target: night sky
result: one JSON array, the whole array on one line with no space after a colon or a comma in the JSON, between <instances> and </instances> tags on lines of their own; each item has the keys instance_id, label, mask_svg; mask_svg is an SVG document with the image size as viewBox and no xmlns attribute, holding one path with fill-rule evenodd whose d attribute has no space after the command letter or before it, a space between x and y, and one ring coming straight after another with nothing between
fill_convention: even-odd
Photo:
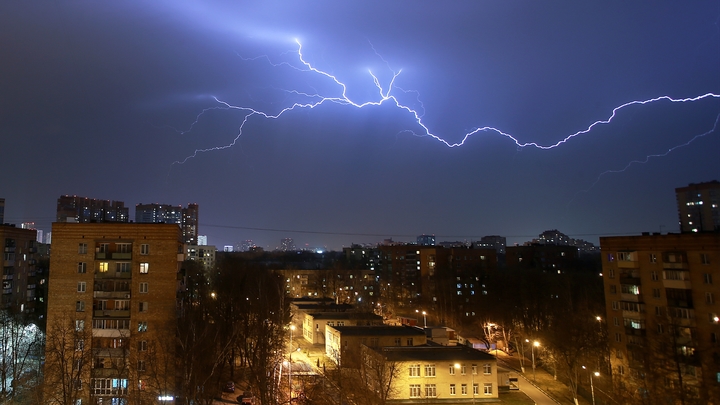
<instances>
[{"instance_id":1,"label":"night sky","mask_svg":"<svg viewBox=\"0 0 720 405\"><path fill-rule=\"evenodd\" d=\"M173 1L5 1L0 4L0 196L6 199L5 222L35 221L38 228L49 232L58 196L68 194L126 202L133 218L135 203L200 204L200 232L218 247L249 239L271 250L288 236L299 246L323 246L336 250L353 242L414 241L417 234L435 234L438 240L475 240L492 233L507 236L509 244L526 241L551 228L597 244L598 236L679 230L674 188L720 178L720 126L713 132L720 110L720 5L715 1L598 2L518 1ZM456 144L477 127L494 127L524 143L551 145L612 115L614 107L667 95L675 100L712 94L704 98L682 103L664 100L620 108L609 124L600 124L551 150L518 146L514 140L493 130L472 134L461 146L449 147L437 138ZM386 102L359 108L342 100L342 86L300 62L297 39L307 63L347 84L346 98L354 103L378 102L394 84ZM295 108L274 119L249 114L249 107L273 116L294 103L318 103L316 94L335 99L312 108ZM433 136L429 136L408 109L413 109Z\"/></svg>"}]
</instances>

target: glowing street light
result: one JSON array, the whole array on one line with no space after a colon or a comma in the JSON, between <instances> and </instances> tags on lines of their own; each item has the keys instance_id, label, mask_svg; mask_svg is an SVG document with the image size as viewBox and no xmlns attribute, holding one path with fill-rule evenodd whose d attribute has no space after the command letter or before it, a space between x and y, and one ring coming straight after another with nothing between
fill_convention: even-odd
<instances>
[{"instance_id":1,"label":"glowing street light","mask_svg":"<svg viewBox=\"0 0 720 405\"><path fill-rule=\"evenodd\" d=\"M421 314L422 312L424 323L424 328L427 328L427 324L426 319L427 312L426 311L422 311ZM421 312L418 310L414 311L417 313L419 313Z\"/></svg>"},{"instance_id":2,"label":"glowing street light","mask_svg":"<svg viewBox=\"0 0 720 405\"><path fill-rule=\"evenodd\" d=\"M471 370L471 378L472 384L471 388L472 390L472 403L475 404L475 387L474 378L474 374ZM455 369L459 370L461 367L462 366L458 363L455 363L454 366Z\"/></svg>"},{"instance_id":3,"label":"glowing street light","mask_svg":"<svg viewBox=\"0 0 720 405\"><path fill-rule=\"evenodd\" d=\"M533 379L534 383L536 381L535 368L536 368L535 363L534 348L540 346L540 343L537 341L533 341L532 345L531 346L532 359ZM524 341L529 342L531 342L527 339Z\"/></svg>"},{"instance_id":4,"label":"glowing street light","mask_svg":"<svg viewBox=\"0 0 720 405\"><path fill-rule=\"evenodd\" d=\"M595 377L599 377L600 375L600 373L596 371L597 372L589 372L590 378L591 390L592 404L595 405L594 387L593 382L593 374ZM589 371L585 366L582 366L582 368Z\"/></svg>"}]
</instances>

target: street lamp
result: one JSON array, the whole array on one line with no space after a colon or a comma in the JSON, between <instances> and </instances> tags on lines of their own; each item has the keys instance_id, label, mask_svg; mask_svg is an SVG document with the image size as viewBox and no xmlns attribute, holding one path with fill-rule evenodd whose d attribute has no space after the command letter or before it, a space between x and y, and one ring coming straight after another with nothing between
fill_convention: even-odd
<instances>
[{"instance_id":1,"label":"street lamp","mask_svg":"<svg viewBox=\"0 0 720 405\"><path fill-rule=\"evenodd\" d=\"M475 390L474 375L471 368L471 378L472 384L471 388L472 396L472 403L475 404ZM459 370L461 367L462 366L458 363L454 363L454 368Z\"/></svg>"},{"instance_id":2,"label":"street lamp","mask_svg":"<svg viewBox=\"0 0 720 405\"><path fill-rule=\"evenodd\" d=\"M600 375L600 373L596 371L597 372L589 372L591 388L591 392L592 404L595 405L594 387L593 382L593 374L595 377L599 377ZM588 369L584 366L581 367L586 370Z\"/></svg>"},{"instance_id":3,"label":"street lamp","mask_svg":"<svg viewBox=\"0 0 720 405\"><path fill-rule=\"evenodd\" d=\"M535 363L534 348L540 346L540 343L537 341L533 341L532 345L531 346L532 359L533 379L534 383L536 381L535 368ZM527 340L526 338L526 342L529 342L528 338Z\"/></svg>"},{"instance_id":4,"label":"street lamp","mask_svg":"<svg viewBox=\"0 0 720 405\"><path fill-rule=\"evenodd\" d=\"M424 328L427 328L426 315L427 315L426 311L424 311L420 312L419 310L415 310L416 313L422 313L424 321Z\"/></svg>"},{"instance_id":5,"label":"street lamp","mask_svg":"<svg viewBox=\"0 0 720 405\"><path fill-rule=\"evenodd\" d=\"M293 347L292 343L293 335L293 331L294 331L296 327L294 327L296 326L291 324L289 328L290 328L290 345L289 358L291 362L292 360L292 355Z\"/></svg>"}]
</instances>

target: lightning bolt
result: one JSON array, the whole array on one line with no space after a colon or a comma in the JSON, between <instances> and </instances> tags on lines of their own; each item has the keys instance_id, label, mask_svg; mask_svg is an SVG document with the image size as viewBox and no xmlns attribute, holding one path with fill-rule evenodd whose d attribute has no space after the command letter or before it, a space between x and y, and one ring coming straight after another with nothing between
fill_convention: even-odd
<instances>
[{"instance_id":1,"label":"lightning bolt","mask_svg":"<svg viewBox=\"0 0 720 405\"><path fill-rule=\"evenodd\" d=\"M392 76L385 87L372 71L367 71L377 91L377 98L371 101L359 102L351 100L347 94L348 86L332 74L317 68L305 59L302 45L299 40L295 40L297 47L296 53L300 67L288 62L274 63L265 55L252 58L241 58L247 62L265 58L272 67L285 66L301 72L308 72L329 80L338 90L334 96L321 95L319 92L309 93L296 90L283 90L290 94L307 98L308 102L295 102L274 114L249 107L233 105L216 97L211 97L218 105L203 110L199 113L189 129L180 133L189 133L207 111L220 109L240 111L244 115L236 136L229 144L202 149L196 149L192 154L172 164L182 164L202 153L226 149L235 146L242 135L244 126L251 118L258 116L267 119L277 119L291 111L299 109L313 109L329 103L352 107L359 109L371 106L379 106L386 103L390 103L411 116L419 129L418 131L408 129L400 132L422 137L430 137L450 148L462 147L472 136L482 133L493 133L508 138L519 148L531 147L542 150L552 149L558 147L574 138L588 133L598 126L610 124L621 110L634 106L661 102L682 103L696 102L707 99L720 99L720 94L710 93L688 98L674 98L666 95L644 100L630 101L613 108L609 117L592 123L585 128L569 135L554 143L542 145L536 142L522 142L516 137L497 128L489 126L477 127L466 133L460 142L450 142L432 132L423 121L424 107L416 91L402 89L394 83L403 70L394 71L385 59L371 46L376 55L385 63ZM396 90L405 94L413 92L422 112L402 103L394 94ZM625 170L635 163L646 163L650 158L665 156L678 148L686 146L698 138L713 132L715 127L710 132L696 136L686 143L670 148L666 153L658 155L648 155L644 161L634 161L629 163ZM616 171L607 171L600 174L594 185L603 175Z\"/></svg>"}]
</instances>

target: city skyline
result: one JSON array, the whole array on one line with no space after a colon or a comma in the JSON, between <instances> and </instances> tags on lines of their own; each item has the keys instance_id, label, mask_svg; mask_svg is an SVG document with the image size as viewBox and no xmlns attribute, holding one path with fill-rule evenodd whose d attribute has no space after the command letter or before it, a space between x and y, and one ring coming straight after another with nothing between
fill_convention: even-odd
<instances>
[{"instance_id":1,"label":"city skyline","mask_svg":"<svg viewBox=\"0 0 720 405\"><path fill-rule=\"evenodd\" d=\"M36 5L17 3L0 5L0 112L0 197L5 199L5 223L31 222L49 232L58 196L66 194L125 202L129 206L142 202L201 206L198 232L219 248L252 239L258 246L274 247L291 237L297 245L337 249L354 243L377 243L387 238L410 243L422 234L434 234L437 241L477 240L486 235L506 236L508 245L525 242L550 228L596 244L600 236L680 231L674 188L720 179L718 121L720 114L720 7L716 2L607 5L461 2L445 4L365 2L361 4L252 2L128 2L121 4L75 3ZM318 102L317 94L341 98L310 108L293 109L274 119L248 114L250 109L276 115L296 102ZM358 108L346 102L371 103L393 94L399 100ZM560 144L565 138L613 116L612 120ZM413 109L433 136L428 135L417 119L396 103ZM465 139L465 135L485 126L499 130L479 132ZM518 144L558 145L551 150ZM666 97L650 103L627 104Z\"/></svg>"}]
</instances>

